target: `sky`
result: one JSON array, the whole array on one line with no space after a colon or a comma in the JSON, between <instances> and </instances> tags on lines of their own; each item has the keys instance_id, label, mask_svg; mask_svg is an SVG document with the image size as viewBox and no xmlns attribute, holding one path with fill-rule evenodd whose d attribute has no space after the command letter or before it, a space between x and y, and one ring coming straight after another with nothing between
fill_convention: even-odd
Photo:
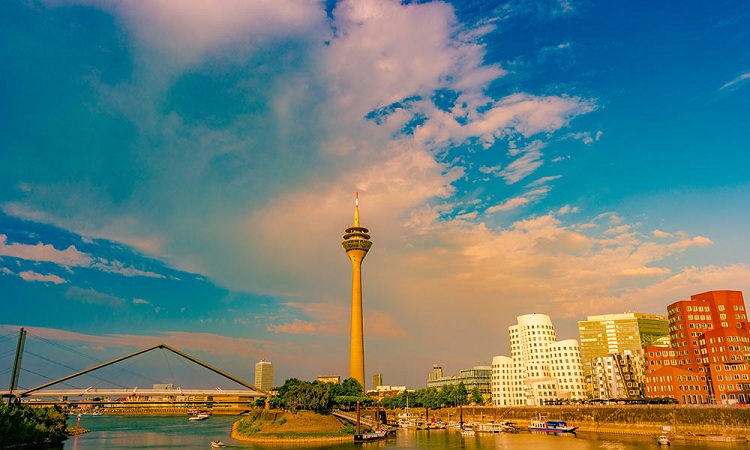
<instances>
[{"instance_id":1,"label":"sky","mask_svg":"<svg viewBox=\"0 0 750 450\"><path fill-rule=\"evenodd\" d=\"M712 289L750 290L750 12L744 0L674 3L649 1L533 0L396 1L388 0L151 0L10 0L0 2L0 383L6 384L19 327L30 332L20 385L30 387L88 366L83 360L61 366L62 348L101 362L163 342L253 383L254 364L263 357L275 365L277 385L291 377L310 380L321 374L347 376L352 267L339 242L353 220L355 192L359 192L360 216L374 243L363 264L366 387L379 372L385 384L422 388L434 363L450 375L508 353L508 329L520 314L549 314L560 339L578 339L577 322L590 315L629 312L664 314L669 304Z\"/></svg>"}]
</instances>

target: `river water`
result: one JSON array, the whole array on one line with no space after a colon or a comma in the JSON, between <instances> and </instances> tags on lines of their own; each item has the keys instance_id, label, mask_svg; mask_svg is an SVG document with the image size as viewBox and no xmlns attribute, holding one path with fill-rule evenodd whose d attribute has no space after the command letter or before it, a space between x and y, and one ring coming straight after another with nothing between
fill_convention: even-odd
<instances>
[{"instance_id":1,"label":"river water","mask_svg":"<svg viewBox=\"0 0 750 450\"><path fill-rule=\"evenodd\" d=\"M231 425L240 418L236 416L215 416L207 420L196 422L189 421L187 416L157 416L107 415L98 417L83 415L81 419L81 427L91 430L90 433L69 438L63 445L64 450L88 450L163 449L210 449L210 441L219 439L226 444L225 448L246 449L331 449L336 450L365 449L410 449L451 450L458 449L481 450L514 450L518 449L551 450L656 450L660 448L653 437L597 435L581 433L577 435L547 435L524 432L516 434L486 434L478 433L472 437L463 437L459 432L447 430L432 431L398 430L396 437L374 442L363 443L286 445L282 444L265 445L244 443L230 438ZM673 440L670 448L693 450L703 449L718 450L750 450L750 443L687 442ZM72 416L69 426L75 426L77 418Z\"/></svg>"}]
</instances>

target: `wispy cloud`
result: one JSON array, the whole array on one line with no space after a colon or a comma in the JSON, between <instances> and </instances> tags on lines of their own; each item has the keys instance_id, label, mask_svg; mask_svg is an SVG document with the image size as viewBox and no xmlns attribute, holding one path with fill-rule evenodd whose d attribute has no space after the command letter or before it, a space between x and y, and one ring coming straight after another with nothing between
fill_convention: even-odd
<instances>
[{"instance_id":1,"label":"wispy cloud","mask_svg":"<svg viewBox=\"0 0 750 450\"><path fill-rule=\"evenodd\" d=\"M726 83L719 88L719 90L731 89L735 89L745 84L750 77L750 72L746 72L738 76L734 79Z\"/></svg>"},{"instance_id":2,"label":"wispy cloud","mask_svg":"<svg viewBox=\"0 0 750 450\"><path fill-rule=\"evenodd\" d=\"M99 292L92 289L85 289L75 286L71 286L65 293L65 298L75 301L88 304L109 306L116 307L122 307L127 303L124 299L111 295Z\"/></svg>"},{"instance_id":3,"label":"wispy cloud","mask_svg":"<svg viewBox=\"0 0 750 450\"><path fill-rule=\"evenodd\" d=\"M522 150L522 156L513 161L497 174L506 180L507 185L513 184L525 178L533 173L543 164L542 157L543 155L541 151L546 145L540 141L534 141Z\"/></svg>"}]
</instances>

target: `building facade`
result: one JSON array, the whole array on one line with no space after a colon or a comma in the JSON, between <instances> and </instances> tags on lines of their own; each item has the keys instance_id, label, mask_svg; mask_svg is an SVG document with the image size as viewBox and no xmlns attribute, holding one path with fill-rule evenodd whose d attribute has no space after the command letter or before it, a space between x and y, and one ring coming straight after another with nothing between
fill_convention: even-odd
<instances>
[{"instance_id":1,"label":"building facade","mask_svg":"<svg viewBox=\"0 0 750 450\"><path fill-rule=\"evenodd\" d=\"M646 373L636 371L645 368L643 348L650 345L669 345L669 322L666 316L637 313L623 313L588 316L587 320L578 322L579 335L584 375L589 394L595 399L630 398L634 394L633 377L641 384L635 391L643 391ZM624 373L623 370L637 370L633 373ZM630 382L624 377L631 377Z\"/></svg>"},{"instance_id":2,"label":"building facade","mask_svg":"<svg viewBox=\"0 0 750 450\"><path fill-rule=\"evenodd\" d=\"M647 377L647 397L671 397L683 404L699 403L744 404L750 402L750 331L743 297L741 291L719 290L692 295L690 299L676 302L667 307L670 326L671 349L668 358L651 357L652 349L647 352L647 368L655 370ZM672 395L666 395L658 384L675 368L690 372L691 380L703 383L700 389L689 392L672 391ZM654 349L653 353L665 353L667 349Z\"/></svg>"},{"instance_id":3,"label":"building facade","mask_svg":"<svg viewBox=\"0 0 750 450\"><path fill-rule=\"evenodd\" d=\"M492 402L493 406L535 406L564 401L580 401L586 398L585 386L579 345L576 340L557 341L555 331L549 316L541 314L530 314L517 317L517 325L509 326L509 336L511 352L510 358L500 356L493 358L491 381Z\"/></svg>"},{"instance_id":4,"label":"building facade","mask_svg":"<svg viewBox=\"0 0 750 450\"><path fill-rule=\"evenodd\" d=\"M592 362L592 371L589 380L593 399L636 399L645 397L645 377L646 373L644 351L639 349L637 350L626 350L605 356L594 358Z\"/></svg>"},{"instance_id":5,"label":"building facade","mask_svg":"<svg viewBox=\"0 0 750 450\"><path fill-rule=\"evenodd\" d=\"M272 363L265 360L266 359L261 359L255 366L255 387L263 391L268 392L273 389L274 379L274 368Z\"/></svg>"}]
</instances>

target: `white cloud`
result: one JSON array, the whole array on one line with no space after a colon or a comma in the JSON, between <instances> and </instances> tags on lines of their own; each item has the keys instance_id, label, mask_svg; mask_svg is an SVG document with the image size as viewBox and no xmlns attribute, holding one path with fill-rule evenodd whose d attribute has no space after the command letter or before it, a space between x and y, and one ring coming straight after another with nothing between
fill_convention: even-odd
<instances>
[{"instance_id":1,"label":"white cloud","mask_svg":"<svg viewBox=\"0 0 750 450\"><path fill-rule=\"evenodd\" d=\"M19 276L26 281L45 282L49 282L55 284L63 284L68 281L56 275L52 274L43 275L32 271L24 271L20 273L19 272Z\"/></svg>"},{"instance_id":2,"label":"white cloud","mask_svg":"<svg viewBox=\"0 0 750 450\"><path fill-rule=\"evenodd\" d=\"M196 62L210 53L231 46L239 49L256 48L268 40L293 35L298 37L307 35L318 36L325 22L325 14L319 2L308 0L192 0L188 2L176 2L168 0L131 1L125 2L114 0L77 0L82 4L87 4L113 13L121 20L136 39L146 47L161 49L167 55L189 63Z\"/></svg>"},{"instance_id":3,"label":"white cloud","mask_svg":"<svg viewBox=\"0 0 750 450\"><path fill-rule=\"evenodd\" d=\"M87 254L78 251L75 246L71 245L62 251L49 244L38 243L34 245L30 245L17 243L8 244L7 235L0 235L0 256L7 256L34 261L52 262L64 266L87 266L92 263L92 258Z\"/></svg>"}]
</instances>

